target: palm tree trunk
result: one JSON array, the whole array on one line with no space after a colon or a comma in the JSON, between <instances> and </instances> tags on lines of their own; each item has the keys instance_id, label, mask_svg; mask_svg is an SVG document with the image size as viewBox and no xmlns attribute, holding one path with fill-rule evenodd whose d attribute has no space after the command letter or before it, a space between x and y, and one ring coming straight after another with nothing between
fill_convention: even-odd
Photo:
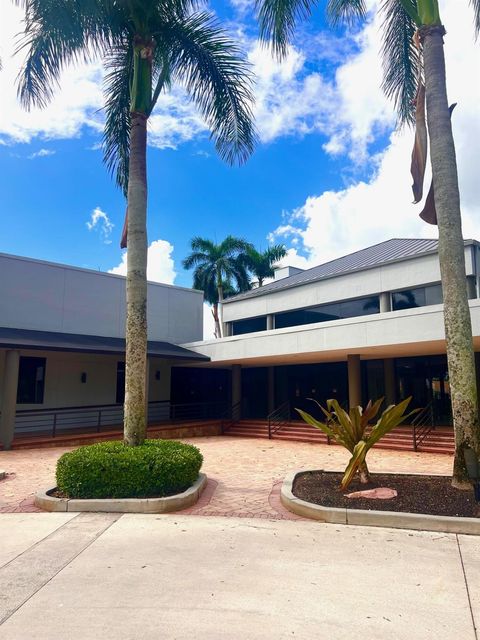
<instances>
[{"instance_id":1,"label":"palm tree trunk","mask_svg":"<svg viewBox=\"0 0 480 640\"><path fill-rule=\"evenodd\" d=\"M221 335L221 330L219 317L218 312L218 305L216 302L212 307L212 314L214 319L215 327L215 337L220 339Z\"/></svg>"},{"instance_id":2,"label":"palm tree trunk","mask_svg":"<svg viewBox=\"0 0 480 640\"><path fill-rule=\"evenodd\" d=\"M218 336L220 339L223 335L223 305L222 307L223 299L223 287L221 283L221 273L217 277L219 283L217 287L218 295L218 313L217 311Z\"/></svg>"},{"instance_id":3,"label":"palm tree trunk","mask_svg":"<svg viewBox=\"0 0 480 640\"><path fill-rule=\"evenodd\" d=\"M471 321L468 301L463 238L462 234L459 190L455 150L447 98L443 38L445 32L442 26L431 26L420 29L424 50L424 60L426 87L427 119L430 142L433 181L439 233L439 257L443 290L445 331L455 439L455 454L452 485L458 488L470 488L464 457L464 449L471 446L480 456L479 420Z\"/></svg>"},{"instance_id":4,"label":"palm tree trunk","mask_svg":"<svg viewBox=\"0 0 480 640\"><path fill-rule=\"evenodd\" d=\"M128 242L127 265L127 309L126 332L126 379L124 413L124 440L128 445L135 446L144 443L146 430L146 373L147 351L147 282L146 278L147 258L146 216L147 206L147 182L146 169L147 117L140 113L132 113L130 146L128 197Z\"/></svg>"}]
</instances>

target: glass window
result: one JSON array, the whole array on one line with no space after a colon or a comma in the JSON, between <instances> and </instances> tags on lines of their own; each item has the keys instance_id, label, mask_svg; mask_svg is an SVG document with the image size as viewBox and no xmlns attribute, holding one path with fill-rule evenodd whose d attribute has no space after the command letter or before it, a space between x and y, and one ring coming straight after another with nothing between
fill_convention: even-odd
<instances>
[{"instance_id":1,"label":"glass window","mask_svg":"<svg viewBox=\"0 0 480 640\"><path fill-rule=\"evenodd\" d=\"M275 328L283 328L321 322L373 314L379 312L379 296L369 297L322 305L305 309L302 309L275 315Z\"/></svg>"},{"instance_id":2,"label":"glass window","mask_svg":"<svg viewBox=\"0 0 480 640\"><path fill-rule=\"evenodd\" d=\"M392 295L392 306L394 311L425 306L425 288L417 288L415 289L410 289L398 292L394 292Z\"/></svg>"},{"instance_id":3,"label":"glass window","mask_svg":"<svg viewBox=\"0 0 480 640\"><path fill-rule=\"evenodd\" d=\"M17 404L42 404L44 396L44 389L46 362L46 358L24 357L20 357L18 385L17 390Z\"/></svg>"},{"instance_id":4,"label":"glass window","mask_svg":"<svg viewBox=\"0 0 480 640\"><path fill-rule=\"evenodd\" d=\"M266 316L261 317L249 318L244 320L234 321L232 323L232 335L237 335L249 333L266 330Z\"/></svg>"},{"instance_id":5,"label":"glass window","mask_svg":"<svg viewBox=\"0 0 480 640\"><path fill-rule=\"evenodd\" d=\"M396 292L392 293L392 303L394 311L399 310L426 306L431 305L440 304L443 302L442 289L441 284L437 284L428 286Z\"/></svg>"},{"instance_id":6,"label":"glass window","mask_svg":"<svg viewBox=\"0 0 480 640\"><path fill-rule=\"evenodd\" d=\"M443 297L442 288L441 284L429 286L425 288L425 304L428 305L443 304Z\"/></svg>"}]
</instances>

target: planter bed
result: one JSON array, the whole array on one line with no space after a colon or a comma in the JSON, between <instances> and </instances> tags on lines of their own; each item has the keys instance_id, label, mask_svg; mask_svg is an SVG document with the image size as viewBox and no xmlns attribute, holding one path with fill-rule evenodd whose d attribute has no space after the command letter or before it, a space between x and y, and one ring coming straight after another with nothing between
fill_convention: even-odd
<instances>
[{"instance_id":1,"label":"planter bed","mask_svg":"<svg viewBox=\"0 0 480 640\"><path fill-rule=\"evenodd\" d=\"M141 513L167 513L181 510L192 506L197 502L207 483L207 476L201 472L193 485L181 493L163 497L131 498L109 498L79 499L62 497L56 488L37 493L35 497L35 506L48 511L79 512L83 511L96 512Z\"/></svg>"},{"instance_id":2,"label":"planter bed","mask_svg":"<svg viewBox=\"0 0 480 640\"><path fill-rule=\"evenodd\" d=\"M356 480L344 492L338 488L344 474L319 470L302 470L289 475L283 483L281 497L283 505L295 513L326 522L405 528L425 530L480 534L480 506L475 500L473 491L459 491L451 487L451 478L444 476L429 476L413 474L372 474L372 484L363 486ZM387 487L397 490L398 496L390 499L345 498L343 494L377 487Z\"/></svg>"}]
</instances>

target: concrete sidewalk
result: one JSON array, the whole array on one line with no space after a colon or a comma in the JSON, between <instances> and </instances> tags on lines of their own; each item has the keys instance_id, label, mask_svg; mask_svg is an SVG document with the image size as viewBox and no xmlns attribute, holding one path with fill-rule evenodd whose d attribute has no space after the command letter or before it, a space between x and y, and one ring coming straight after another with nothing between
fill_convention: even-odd
<instances>
[{"instance_id":1,"label":"concrete sidewalk","mask_svg":"<svg viewBox=\"0 0 480 640\"><path fill-rule=\"evenodd\" d=\"M480 620L480 537L329 525L305 521L276 521L242 518L100 514L0 514L2 537L0 560L0 639L5 640L155 640L302 639L349 640L353 637L369 640L477 640L474 620Z\"/></svg>"}]
</instances>

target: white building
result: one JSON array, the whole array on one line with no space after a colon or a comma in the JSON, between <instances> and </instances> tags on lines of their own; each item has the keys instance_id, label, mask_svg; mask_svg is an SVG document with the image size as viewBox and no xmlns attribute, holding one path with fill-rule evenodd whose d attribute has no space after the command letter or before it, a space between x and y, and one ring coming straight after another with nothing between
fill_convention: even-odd
<instances>
[{"instance_id":1,"label":"white building","mask_svg":"<svg viewBox=\"0 0 480 640\"><path fill-rule=\"evenodd\" d=\"M86 426L95 426L99 419L98 407L104 407L98 427L122 422L119 412L124 394L125 278L121 276L13 256L0 253L0 440L6 448L11 445L16 421L17 432L54 429L53 420L60 418L58 426L86 422ZM201 355L179 347L179 343L201 339L203 328L203 292L155 283L148 283L149 365L149 402L166 405L156 407L157 413L168 406L170 398L170 373L173 362L189 362L208 359ZM55 414L48 410L64 408L72 411Z\"/></svg>"},{"instance_id":2,"label":"white building","mask_svg":"<svg viewBox=\"0 0 480 640\"><path fill-rule=\"evenodd\" d=\"M148 391L150 423L182 416L201 419L219 417L227 407L235 407L237 417L262 419L283 405L312 409L311 397L322 402L335 396L343 405L359 404L384 395L390 403L412 394L414 407L430 406L436 424L451 425L451 414L437 240L392 239L308 270L286 268L277 271L276 281L224 301L223 316L227 338L202 341L202 292L154 283L148 285L149 362ZM0 254L0 441L8 448L14 435L120 425L124 390L125 281L124 277ZM480 244L470 239L464 245L475 351L480 353Z\"/></svg>"},{"instance_id":3,"label":"white building","mask_svg":"<svg viewBox=\"0 0 480 640\"><path fill-rule=\"evenodd\" d=\"M210 357L209 367L230 367L233 371L233 403L242 402L242 415L247 418L262 418L286 401L311 411L312 403L305 398L315 398L322 402L334 396L345 404L355 405L384 395L389 403L412 394L415 406L425 406L431 402L435 420L438 424L451 424L451 416L440 273L436 240L414 239L392 239L308 270L279 269L275 281L224 301L223 316L227 337L219 340L185 343L185 347ZM466 274L474 337L474 349L480 352L480 311L479 286L480 244L469 239L465 244Z\"/></svg>"}]
</instances>

